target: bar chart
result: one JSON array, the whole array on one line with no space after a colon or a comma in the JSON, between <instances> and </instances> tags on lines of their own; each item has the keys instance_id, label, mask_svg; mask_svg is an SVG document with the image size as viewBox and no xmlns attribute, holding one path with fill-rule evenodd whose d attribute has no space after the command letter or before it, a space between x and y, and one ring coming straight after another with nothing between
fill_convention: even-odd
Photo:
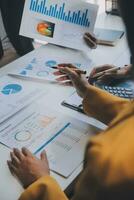
<instances>
[{"instance_id":1,"label":"bar chart","mask_svg":"<svg viewBox=\"0 0 134 200\"><path fill-rule=\"evenodd\" d=\"M30 5L30 11L36 12L44 15L47 16L61 20L65 22L76 24L81 26L88 27L90 26L90 22L88 18L89 11L88 9L84 9L84 11L80 10L74 11L70 11L72 10L65 11L66 9L66 3L61 3L61 5L55 4L47 6L47 1L49 0L31 0Z\"/></svg>"}]
</instances>

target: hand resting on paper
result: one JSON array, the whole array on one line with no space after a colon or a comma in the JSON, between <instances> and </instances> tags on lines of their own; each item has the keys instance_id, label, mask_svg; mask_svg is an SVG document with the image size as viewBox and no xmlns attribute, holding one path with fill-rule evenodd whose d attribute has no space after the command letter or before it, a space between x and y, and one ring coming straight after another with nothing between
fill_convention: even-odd
<instances>
[{"instance_id":1,"label":"hand resting on paper","mask_svg":"<svg viewBox=\"0 0 134 200\"><path fill-rule=\"evenodd\" d=\"M24 188L26 188L34 182L43 176L48 176L50 173L49 167L47 159L46 153L43 151L40 156L40 159L36 158L28 149L24 148L23 147L21 151L17 149L13 149L13 152L10 153L11 160L7 162L9 168L11 173L19 179L19 180L22 184Z\"/></svg>"}]
</instances>

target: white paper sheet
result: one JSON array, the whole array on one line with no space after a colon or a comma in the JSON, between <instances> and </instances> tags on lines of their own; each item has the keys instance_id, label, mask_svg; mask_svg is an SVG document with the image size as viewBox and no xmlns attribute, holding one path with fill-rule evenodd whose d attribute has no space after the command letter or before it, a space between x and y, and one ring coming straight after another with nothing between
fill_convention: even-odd
<instances>
[{"instance_id":1,"label":"white paper sheet","mask_svg":"<svg viewBox=\"0 0 134 200\"><path fill-rule=\"evenodd\" d=\"M8 74L13 75L19 77L21 77L31 79L37 81L39 80L44 81L42 80L46 81L57 82L57 80L60 76L59 77L54 75L54 72L58 70L52 68L55 67L59 64L62 63L71 63L78 67L78 68L88 71L91 64L91 60L85 55L82 52L74 50L64 48L55 46L56 45L46 45L46 46L39 49L37 54L36 51L34 53L27 55L27 62L23 62L19 63L19 68L12 71Z\"/></svg>"},{"instance_id":2,"label":"white paper sheet","mask_svg":"<svg viewBox=\"0 0 134 200\"><path fill-rule=\"evenodd\" d=\"M24 146L26 147L38 156L44 148L46 150L50 166L50 169L64 176L64 177L68 177L83 160L84 152L85 147L90 135L94 133L100 131L92 126L68 116L62 114L43 106L44 102L36 103L32 105L28 108L20 112L9 120L4 124L0 126L0 142L11 148L15 147L19 149Z\"/></svg>"},{"instance_id":3,"label":"white paper sheet","mask_svg":"<svg viewBox=\"0 0 134 200\"><path fill-rule=\"evenodd\" d=\"M25 0L25 6L20 30L20 34L29 37L43 41L47 41L47 42L71 48L85 51L89 51L90 48L88 47L83 39L84 33L89 31L93 33L94 26L96 19L97 14L98 6L81 0L80 1L76 0L65 0L67 1L61 0Z\"/></svg>"},{"instance_id":4,"label":"white paper sheet","mask_svg":"<svg viewBox=\"0 0 134 200\"><path fill-rule=\"evenodd\" d=\"M35 85L36 84L29 84L23 81L17 80L7 76L3 76L5 77L1 77L0 82L0 123L1 123L10 117L23 108L28 105L32 102L37 98L38 98L48 92L47 91L41 89L40 87Z\"/></svg>"}]
</instances>

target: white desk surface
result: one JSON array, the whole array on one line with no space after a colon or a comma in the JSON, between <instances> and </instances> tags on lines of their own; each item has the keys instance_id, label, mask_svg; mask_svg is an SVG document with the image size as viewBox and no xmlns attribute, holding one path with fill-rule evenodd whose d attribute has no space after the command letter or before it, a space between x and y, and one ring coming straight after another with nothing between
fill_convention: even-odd
<instances>
[{"instance_id":1,"label":"white desk surface","mask_svg":"<svg viewBox=\"0 0 134 200\"><path fill-rule=\"evenodd\" d=\"M10 173L8 169L6 161L9 159L9 155L10 149L9 149L1 144L0 145L0 199L3 200L17 200L23 190L19 183L18 182ZM113 63L121 65L125 64L129 62L129 53L125 37L124 37L118 42L117 46L113 47L104 46L100 46L95 50L91 51L89 56L93 61L95 66L96 65L97 65L109 63L109 64ZM83 120L88 122L100 128L104 128L105 126L99 122L92 118L89 118L84 115L72 110L65 108L60 105L60 102L67 97L70 92L71 89L68 87L59 86L52 84L48 84L44 83L46 84L41 84L40 83L41 87L45 87L49 88L52 92L49 97L49 105L52 106L50 105L56 106L56 108L65 113L79 118L81 117ZM120 18L119 17L111 16L106 16L105 14L101 14L98 18L96 27L103 27L107 28L124 29ZM66 189L71 182L75 179L82 169L82 165L80 165L69 178L66 179L52 172L52 176L54 176L64 191ZM23 62L24 56L16 61L0 69L0 76L2 76L6 74L10 71L15 68L16 65L19 65L20 62ZM53 99L52 97L56 98L55 99L55 103L54 104ZM58 92L59 96L56 95Z\"/></svg>"}]
</instances>

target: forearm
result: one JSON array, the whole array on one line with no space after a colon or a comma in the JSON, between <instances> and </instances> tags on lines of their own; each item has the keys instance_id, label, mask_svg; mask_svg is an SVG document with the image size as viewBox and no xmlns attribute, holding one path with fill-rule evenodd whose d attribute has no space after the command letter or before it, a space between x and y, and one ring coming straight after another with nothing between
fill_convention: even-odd
<instances>
[{"instance_id":1,"label":"forearm","mask_svg":"<svg viewBox=\"0 0 134 200\"><path fill-rule=\"evenodd\" d=\"M99 120L106 124L110 123L118 114L129 102L130 101L122 98L120 98L115 96L107 92L93 86L89 86L87 89L87 90L86 94L83 100L83 104L84 110L86 114Z\"/></svg>"},{"instance_id":2,"label":"forearm","mask_svg":"<svg viewBox=\"0 0 134 200\"><path fill-rule=\"evenodd\" d=\"M25 190L19 199L20 200L67 200L67 198L64 193L61 189L57 182L51 177L50 176L46 176L41 178L35 182Z\"/></svg>"}]
</instances>

